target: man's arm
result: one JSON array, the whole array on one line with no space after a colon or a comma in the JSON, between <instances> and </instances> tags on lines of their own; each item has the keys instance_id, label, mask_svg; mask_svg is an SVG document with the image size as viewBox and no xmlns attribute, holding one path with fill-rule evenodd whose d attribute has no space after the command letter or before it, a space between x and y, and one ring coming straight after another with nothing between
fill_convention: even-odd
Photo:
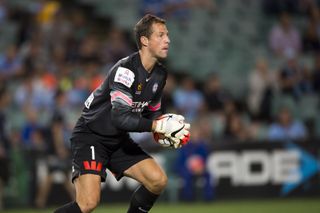
<instances>
[{"instance_id":1,"label":"man's arm","mask_svg":"<svg viewBox=\"0 0 320 213\"><path fill-rule=\"evenodd\" d=\"M158 132L167 134L171 134L171 132L179 132L183 129L184 125L177 120L172 119L167 121L160 119L150 119L142 117L138 114L132 113L132 107L127 103L122 98L123 95L120 95L115 98L119 101L113 100L112 105L111 117L113 124L118 128L130 132ZM131 100L126 98L124 99Z\"/></svg>"},{"instance_id":2,"label":"man's arm","mask_svg":"<svg viewBox=\"0 0 320 213\"><path fill-rule=\"evenodd\" d=\"M132 113L132 107L129 105L125 103L120 103L123 101L119 100L117 101L112 101L112 103L111 118L114 125L118 128L126 131L135 132L148 132L152 131L152 120L139 116L138 114ZM117 99L121 99L119 96Z\"/></svg>"},{"instance_id":3,"label":"man's arm","mask_svg":"<svg viewBox=\"0 0 320 213\"><path fill-rule=\"evenodd\" d=\"M158 118L162 115L161 106L161 100L157 99L156 101L153 101L150 103L145 111L143 111L142 116L149 119L154 120Z\"/></svg>"}]
</instances>

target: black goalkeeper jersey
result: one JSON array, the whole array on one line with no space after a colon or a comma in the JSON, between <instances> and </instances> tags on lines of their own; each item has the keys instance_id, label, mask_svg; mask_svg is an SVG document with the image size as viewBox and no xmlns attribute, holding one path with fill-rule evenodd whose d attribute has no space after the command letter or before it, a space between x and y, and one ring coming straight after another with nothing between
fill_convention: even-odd
<instances>
[{"instance_id":1,"label":"black goalkeeper jersey","mask_svg":"<svg viewBox=\"0 0 320 213\"><path fill-rule=\"evenodd\" d=\"M161 101L162 92L167 78L167 71L160 63L156 63L150 74L145 70L142 64L139 53L137 52L129 56L120 60L112 67L103 83L88 97L84 104L84 108L81 116L83 117L89 129L95 133L104 136L117 136L127 132L140 132L151 131L152 125L152 120L160 115Z\"/></svg>"}]
</instances>

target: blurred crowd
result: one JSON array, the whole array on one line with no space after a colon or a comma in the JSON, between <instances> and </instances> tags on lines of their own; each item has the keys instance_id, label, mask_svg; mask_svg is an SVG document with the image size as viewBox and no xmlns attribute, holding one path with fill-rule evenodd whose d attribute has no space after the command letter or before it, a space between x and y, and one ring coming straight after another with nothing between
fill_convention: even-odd
<instances>
[{"instance_id":1,"label":"blurred crowd","mask_svg":"<svg viewBox=\"0 0 320 213\"><path fill-rule=\"evenodd\" d=\"M11 184L11 188L27 188L28 186L18 186L19 181L10 178L23 178L27 183L36 179L16 168L25 167L36 169L40 166L25 159L42 159L47 167L47 175L38 181L39 189L32 192L36 207L44 207L52 181L58 178L49 175L58 170L67 177L70 171L69 160L69 140L70 133L81 111L85 99L103 80L110 67L119 59L132 53L136 48L131 33L117 27L111 18L102 20L94 16L87 8L79 6L73 1L36 0L29 8L11 7L7 0L0 0L0 34L5 31L7 24L13 23L18 27L10 41L0 53L0 195L6 184ZM319 108L320 86L320 13L319 6L315 0L301 1L278 1L264 0L261 5L267 17L277 17L265 43L273 57L283 63L275 70L270 68L270 60L262 57L256 58L256 66L249 72L245 96L236 98L222 82L218 73L213 72L205 79L199 81L186 74L176 73L168 67L170 74L168 78L163 97L163 112L174 112L183 114L191 124L195 136L191 137L190 148L205 160L206 152L195 147L207 146L211 143L223 143L298 140L302 141L319 137L316 115ZM214 1L146 1L141 1L141 13L152 12L168 19L179 17L186 22L187 10L193 7L204 7L211 13L219 13ZM298 29L291 19L297 16L306 17L305 29ZM314 61L312 67L307 67L298 60L305 55L311 56ZM62 182L72 197L72 190L68 178L62 177ZM187 158L182 148L180 161ZM212 199L212 192L206 192L207 199ZM164 2L170 2L170 7L163 7ZM23 193L29 189L25 189L15 193ZM191 197L190 193L186 191L185 195ZM188 178L184 171L179 171ZM36 173L38 179L42 174Z\"/></svg>"}]
</instances>

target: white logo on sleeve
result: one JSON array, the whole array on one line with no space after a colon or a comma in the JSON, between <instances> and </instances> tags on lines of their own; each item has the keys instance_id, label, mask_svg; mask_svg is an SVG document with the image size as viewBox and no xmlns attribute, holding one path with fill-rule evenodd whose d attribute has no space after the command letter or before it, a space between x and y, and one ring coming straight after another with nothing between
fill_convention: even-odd
<instances>
[{"instance_id":1,"label":"white logo on sleeve","mask_svg":"<svg viewBox=\"0 0 320 213\"><path fill-rule=\"evenodd\" d=\"M135 76L133 72L132 71L128 69L123 67L119 67L116 72L116 74L114 80L116 82L121 83L130 88L134 81Z\"/></svg>"},{"instance_id":2,"label":"white logo on sleeve","mask_svg":"<svg viewBox=\"0 0 320 213\"><path fill-rule=\"evenodd\" d=\"M92 92L89 97L86 99L85 103L84 103L86 108L89 109L91 104L94 99L94 96Z\"/></svg>"}]
</instances>

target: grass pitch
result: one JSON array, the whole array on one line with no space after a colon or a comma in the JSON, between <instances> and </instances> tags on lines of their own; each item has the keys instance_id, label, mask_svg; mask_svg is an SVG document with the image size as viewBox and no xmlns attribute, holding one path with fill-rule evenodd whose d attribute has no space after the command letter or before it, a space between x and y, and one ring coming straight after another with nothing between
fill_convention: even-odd
<instances>
[{"instance_id":1,"label":"grass pitch","mask_svg":"<svg viewBox=\"0 0 320 213\"><path fill-rule=\"evenodd\" d=\"M157 203L154 207L149 213L235 213L233 212L240 213L320 213L320 198L315 198L311 199L288 199L266 200L256 200L234 201L221 201L206 203L178 203L174 204L166 203ZM124 204L112 204L108 205L104 204L99 206L93 213L125 213L127 209L128 203ZM52 213L54 209L50 208L50 209L41 210L29 209L19 209L5 210L1 212L8 213Z\"/></svg>"}]
</instances>

